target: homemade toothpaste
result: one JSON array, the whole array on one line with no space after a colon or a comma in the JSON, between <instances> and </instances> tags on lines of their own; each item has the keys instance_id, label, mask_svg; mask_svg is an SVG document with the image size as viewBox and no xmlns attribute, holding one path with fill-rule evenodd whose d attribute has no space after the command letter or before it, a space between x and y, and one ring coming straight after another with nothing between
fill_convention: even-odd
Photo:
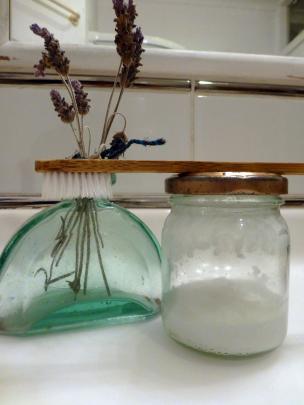
<instances>
[{"instance_id":1,"label":"homemade toothpaste","mask_svg":"<svg viewBox=\"0 0 304 405\"><path fill-rule=\"evenodd\" d=\"M268 351L280 345L286 337L288 305L287 299L283 298L266 287L264 283L259 280L231 280L222 277L193 282L173 288L164 295L163 306L163 322L169 334L178 341L202 351L211 352L224 355L234 355L239 356Z\"/></svg>"}]
</instances>

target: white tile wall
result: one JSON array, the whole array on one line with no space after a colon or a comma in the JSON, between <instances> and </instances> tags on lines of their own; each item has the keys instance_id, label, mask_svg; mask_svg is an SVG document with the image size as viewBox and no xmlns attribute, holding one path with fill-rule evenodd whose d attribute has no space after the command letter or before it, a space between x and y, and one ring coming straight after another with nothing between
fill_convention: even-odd
<instances>
[{"instance_id":1,"label":"white tile wall","mask_svg":"<svg viewBox=\"0 0 304 405\"><path fill-rule=\"evenodd\" d=\"M304 99L285 97L225 95L208 95L201 93L196 95L195 104L195 159L200 160L251 161L267 161L304 162ZM290 193L304 193L304 178L295 176L290 179Z\"/></svg>"},{"instance_id":2,"label":"white tile wall","mask_svg":"<svg viewBox=\"0 0 304 405\"><path fill-rule=\"evenodd\" d=\"M150 138L165 137L168 143L162 147L148 148L135 146L126 153L126 158L137 159L192 160L261 161L304 161L304 99L285 97L226 95L195 94L185 91L169 91L127 90L120 109L128 118L127 131L129 138ZM75 149L74 140L69 127L60 121L53 110L48 95L49 87L0 86L0 106L1 131L0 140L0 193L40 193L40 175L34 172L34 160L69 156ZM169 175L145 174L118 175L118 181L114 189L117 194L142 194L163 192L163 180ZM109 94L109 89L88 88L89 94L92 100L92 109L88 118L93 134L93 145L97 141ZM304 193L304 178L296 176L290 179L290 193ZM118 120L113 130L119 130L122 122ZM193 128L195 133L193 145Z\"/></svg>"},{"instance_id":3,"label":"white tile wall","mask_svg":"<svg viewBox=\"0 0 304 405\"><path fill-rule=\"evenodd\" d=\"M35 193L40 192L40 175L34 172L34 159L65 157L74 151L74 140L69 126L64 124L57 118L49 100L49 87L26 87L18 86L10 87L0 86L0 116L1 124L0 147L0 192ZM127 135L131 138L152 138L163 137L167 139L167 144L161 147L147 148L135 146L126 153L126 158L135 159L192 159L191 130L192 126L191 105L191 92L148 91L128 90L125 94L120 110L128 117ZM115 188L116 193L158 193L163 191L163 180L167 175L132 174L134 175L119 175L117 184ZM92 109L88 118L96 144L106 107L106 103L109 96L109 89L93 89L89 88L89 95L92 100ZM115 129L120 129L121 125L118 119Z\"/></svg>"}]
</instances>

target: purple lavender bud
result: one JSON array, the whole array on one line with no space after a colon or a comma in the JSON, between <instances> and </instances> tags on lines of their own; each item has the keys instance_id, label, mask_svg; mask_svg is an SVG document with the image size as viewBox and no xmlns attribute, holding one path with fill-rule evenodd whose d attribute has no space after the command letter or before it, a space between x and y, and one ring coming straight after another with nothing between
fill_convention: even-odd
<instances>
[{"instance_id":1,"label":"purple lavender bud","mask_svg":"<svg viewBox=\"0 0 304 405\"><path fill-rule=\"evenodd\" d=\"M72 105L69 105L57 90L51 90L50 94L55 110L58 114L58 115L64 123L72 123L75 117L75 112Z\"/></svg>"},{"instance_id":2,"label":"purple lavender bud","mask_svg":"<svg viewBox=\"0 0 304 405\"><path fill-rule=\"evenodd\" d=\"M125 0L113 0L113 6L115 13L117 17L124 13L125 12L124 1Z\"/></svg>"},{"instance_id":3,"label":"purple lavender bud","mask_svg":"<svg viewBox=\"0 0 304 405\"><path fill-rule=\"evenodd\" d=\"M144 37L143 35L140 27L137 27L133 35L134 41L136 43L138 51L139 50L141 50L141 47L143 43Z\"/></svg>"},{"instance_id":4,"label":"purple lavender bud","mask_svg":"<svg viewBox=\"0 0 304 405\"><path fill-rule=\"evenodd\" d=\"M77 105L79 114L81 115L85 115L89 112L90 108L89 102L92 101L86 97L89 95L85 91L84 93L83 86L80 81L74 80L71 83L74 90Z\"/></svg>"},{"instance_id":5,"label":"purple lavender bud","mask_svg":"<svg viewBox=\"0 0 304 405\"><path fill-rule=\"evenodd\" d=\"M44 52L42 52L42 59L39 60L38 64L34 65L35 71L35 75L36 77L45 76L45 71L46 69L51 67L50 60L49 62L48 55Z\"/></svg>"},{"instance_id":6,"label":"purple lavender bud","mask_svg":"<svg viewBox=\"0 0 304 405\"><path fill-rule=\"evenodd\" d=\"M137 15L136 9L133 0L129 0L127 4L122 0L113 0L113 6L116 16L115 20L116 24L115 30L116 32L115 41L117 52L121 58L123 65L121 76L121 84L127 87L131 85L134 81L139 70L139 67L142 66L141 61L141 55L144 51L142 48L143 40L144 38L140 28L135 26L134 22Z\"/></svg>"},{"instance_id":7,"label":"purple lavender bud","mask_svg":"<svg viewBox=\"0 0 304 405\"><path fill-rule=\"evenodd\" d=\"M35 23L31 25L30 28L34 34L41 36L42 29L40 28L38 24Z\"/></svg>"},{"instance_id":8,"label":"purple lavender bud","mask_svg":"<svg viewBox=\"0 0 304 405\"><path fill-rule=\"evenodd\" d=\"M46 28L42 28L37 24L32 24L30 27L33 33L43 38L44 40L44 45L47 52L42 53L42 58L37 65L34 66L36 70L35 74L39 76L43 76L45 69L53 67L59 74L66 76L69 72L69 59L65 56L65 52L60 49L60 45L58 41L54 37Z\"/></svg>"},{"instance_id":9,"label":"purple lavender bud","mask_svg":"<svg viewBox=\"0 0 304 405\"><path fill-rule=\"evenodd\" d=\"M128 19L131 24L133 24L135 19L137 15L136 8L134 4L133 0L129 0L128 3L125 3L124 0L113 0L112 2L116 17L119 17L123 15L128 15Z\"/></svg>"},{"instance_id":10,"label":"purple lavender bud","mask_svg":"<svg viewBox=\"0 0 304 405\"><path fill-rule=\"evenodd\" d=\"M52 34L45 28L41 28L38 24L35 23L30 26L30 28L34 34L35 34L45 39L51 37Z\"/></svg>"},{"instance_id":11,"label":"purple lavender bud","mask_svg":"<svg viewBox=\"0 0 304 405\"><path fill-rule=\"evenodd\" d=\"M135 19L138 14L137 14L135 5L133 1L134 0L129 0L127 9L129 17L129 18L132 22L134 24Z\"/></svg>"},{"instance_id":12,"label":"purple lavender bud","mask_svg":"<svg viewBox=\"0 0 304 405\"><path fill-rule=\"evenodd\" d=\"M129 87L135 80L140 70L139 69L142 65L141 61L142 57L141 56L144 51L142 47L143 42L144 38L140 27L137 27L135 31L134 33L133 31L133 41L134 47L131 64L128 67L124 66L122 72L122 76L127 78L126 79L126 87Z\"/></svg>"},{"instance_id":13,"label":"purple lavender bud","mask_svg":"<svg viewBox=\"0 0 304 405\"><path fill-rule=\"evenodd\" d=\"M35 70L34 73L35 77L44 77L45 75L45 68L46 68L45 64L44 64L42 59L38 62L39 63L34 65Z\"/></svg>"}]
</instances>

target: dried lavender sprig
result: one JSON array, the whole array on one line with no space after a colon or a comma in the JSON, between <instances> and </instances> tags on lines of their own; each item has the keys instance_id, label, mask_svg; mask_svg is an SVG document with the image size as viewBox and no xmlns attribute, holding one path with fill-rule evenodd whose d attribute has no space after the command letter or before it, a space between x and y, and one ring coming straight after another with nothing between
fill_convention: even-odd
<instances>
[{"instance_id":1,"label":"dried lavender sprig","mask_svg":"<svg viewBox=\"0 0 304 405\"><path fill-rule=\"evenodd\" d=\"M113 6L116 16L116 17L120 17L122 15L128 14L130 23L134 24L135 19L137 15L136 8L134 4L133 0L129 0L127 4L125 4L124 0L113 0Z\"/></svg>"},{"instance_id":2,"label":"dried lavender sprig","mask_svg":"<svg viewBox=\"0 0 304 405\"><path fill-rule=\"evenodd\" d=\"M143 40L144 38L140 27L137 27L134 23L137 15L136 8L132 0L130 0L126 5L123 0L113 0L113 6L116 16L114 20L116 24L115 29L116 34L115 36L115 40L117 52L121 57L123 65L123 71L125 72L133 65L134 65L132 70L136 70L141 64L141 55L144 51L142 48ZM129 82L135 79L134 71L130 78ZM121 77L123 80L124 76L122 71Z\"/></svg>"},{"instance_id":3,"label":"dried lavender sprig","mask_svg":"<svg viewBox=\"0 0 304 405\"><path fill-rule=\"evenodd\" d=\"M45 75L45 69L50 68L51 68L51 65L48 56L45 52L42 52L42 57L37 64L34 65L35 70L34 75L35 73L35 77L44 77Z\"/></svg>"},{"instance_id":4,"label":"dried lavender sprig","mask_svg":"<svg viewBox=\"0 0 304 405\"><path fill-rule=\"evenodd\" d=\"M105 135L105 141L107 137L112 125L119 107L125 88L131 86L137 77L137 73L139 73L139 67L142 66L141 59L141 54L145 51L142 47L143 42L144 38L140 27L136 27L136 29L133 33L134 45L134 49L132 62L129 66L123 65L122 70L120 75L121 79L120 84L120 91L113 113L106 124Z\"/></svg>"},{"instance_id":5,"label":"dried lavender sprig","mask_svg":"<svg viewBox=\"0 0 304 405\"><path fill-rule=\"evenodd\" d=\"M83 138L84 134L83 115L87 113L89 109L87 94L83 90L82 85L78 82L76 86L77 88L75 92L69 76L69 67L70 61L65 55L65 51L61 50L59 42L46 28L42 28L37 24L32 24L30 27L33 33L43 38L46 52L42 52L42 59L34 66L36 70L35 73L36 76L44 76L46 68L53 68L60 77L68 92L71 99L76 119L78 131L78 137L73 126L71 125L74 135L78 141L79 150L82 157L86 157L85 147ZM68 111L65 111L66 115L60 116L61 120L66 119L66 122L71 122L67 120L72 119L71 110L68 118ZM76 96L76 91L78 92L77 97ZM80 121L79 115L81 115L81 119Z\"/></svg>"},{"instance_id":6,"label":"dried lavender sprig","mask_svg":"<svg viewBox=\"0 0 304 405\"><path fill-rule=\"evenodd\" d=\"M65 98L61 97L60 93L56 90L52 89L50 93L51 99L53 103L55 110L60 118L64 123L69 123L76 141L80 151L81 149L82 151L82 146L81 141L78 137L76 132L72 123L74 121L75 115L75 110L73 105L69 105L65 100Z\"/></svg>"},{"instance_id":7,"label":"dried lavender sprig","mask_svg":"<svg viewBox=\"0 0 304 405\"><path fill-rule=\"evenodd\" d=\"M136 8L132 0L129 0L127 4L122 0L113 0L113 6L116 16L114 20L116 24L115 30L116 32L115 40L117 52L121 58L121 62L109 101L99 148L105 143L121 101L121 100L125 87L129 87L135 79L141 65L141 56L144 51L142 47L144 37L143 36L141 29L134 24L137 15ZM112 114L108 120L110 105L112 101L116 86L117 81L117 77L120 77L120 92Z\"/></svg>"},{"instance_id":8,"label":"dried lavender sprig","mask_svg":"<svg viewBox=\"0 0 304 405\"><path fill-rule=\"evenodd\" d=\"M86 97L89 95L84 91L83 86L81 82L77 80L72 80L71 83L74 91L76 102L78 107L78 111L80 115L85 115L89 112L90 108L89 102L92 101Z\"/></svg>"},{"instance_id":9,"label":"dried lavender sprig","mask_svg":"<svg viewBox=\"0 0 304 405\"><path fill-rule=\"evenodd\" d=\"M124 76L126 81L125 83L125 87L130 87L137 77L138 72L139 73L140 69L139 69L142 65L141 61L142 57L142 53L145 51L142 47L144 38L140 27L139 28L138 26L133 34L134 52L133 53L132 62L128 68L125 66L123 67L121 75L123 78Z\"/></svg>"},{"instance_id":10,"label":"dried lavender sprig","mask_svg":"<svg viewBox=\"0 0 304 405\"><path fill-rule=\"evenodd\" d=\"M33 33L43 38L46 52L42 52L42 59L34 66L36 70L35 75L38 76L44 76L47 68L53 67L56 71L64 76L68 75L69 71L69 67L70 61L65 55L65 51L62 51L60 47L59 41L54 38L54 35L49 32L46 28L42 28L37 24L32 24L30 27Z\"/></svg>"},{"instance_id":11,"label":"dried lavender sprig","mask_svg":"<svg viewBox=\"0 0 304 405\"><path fill-rule=\"evenodd\" d=\"M77 103L75 94L70 77L67 74L67 83L64 79L62 75L61 77L62 79L67 88L70 92L71 99L75 110L76 112L76 117L78 129L80 140L80 150L83 158L89 157L88 156L85 151L84 138L84 131L83 120L83 116L81 116L81 124L80 121L80 116Z\"/></svg>"},{"instance_id":12,"label":"dried lavender sprig","mask_svg":"<svg viewBox=\"0 0 304 405\"><path fill-rule=\"evenodd\" d=\"M135 47L133 36L133 29L137 27L134 23L137 15L136 8L132 0L130 0L126 5L123 0L113 0L113 6L116 16L114 20L116 24L115 29L116 34L115 37L115 41L117 52L121 57L123 62L124 66L128 67L132 63Z\"/></svg>"},{"instance_id":13,"label":"dried lavender sprig","mask_svg":"<svg viewBox=\"0 0 304 405\"><path fill-rule=\"evenodd\" d=\"M55 110L60 118L64 123L71 123L74 121L75 115L75 111L73 107L73 105L70 105L66 102L64 97L62 97L58 91L53 89L50 93L51 99L53 103Z\"/></svg>"}]
</instances>

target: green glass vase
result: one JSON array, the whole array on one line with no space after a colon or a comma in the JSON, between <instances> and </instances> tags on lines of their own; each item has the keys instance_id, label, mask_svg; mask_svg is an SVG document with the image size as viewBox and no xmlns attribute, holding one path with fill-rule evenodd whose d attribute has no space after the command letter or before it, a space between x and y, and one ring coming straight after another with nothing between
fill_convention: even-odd
<instances>
[{"instance_id":1,"label":"green glass vase","mask_svg":"<svg viewBox=\"0 0 304 405\"><path fill-rule=\"evenodd\" d=\"M23 335L95 325L106 325L126 323L150 318L159 312L160 298L160 268L161 262L159 245L152 233L143 222L130 212L104 199L81 198L63 201L35 215L14 235L5 248L0 258L0 333Z\"/></svg>"}]
</instances>

